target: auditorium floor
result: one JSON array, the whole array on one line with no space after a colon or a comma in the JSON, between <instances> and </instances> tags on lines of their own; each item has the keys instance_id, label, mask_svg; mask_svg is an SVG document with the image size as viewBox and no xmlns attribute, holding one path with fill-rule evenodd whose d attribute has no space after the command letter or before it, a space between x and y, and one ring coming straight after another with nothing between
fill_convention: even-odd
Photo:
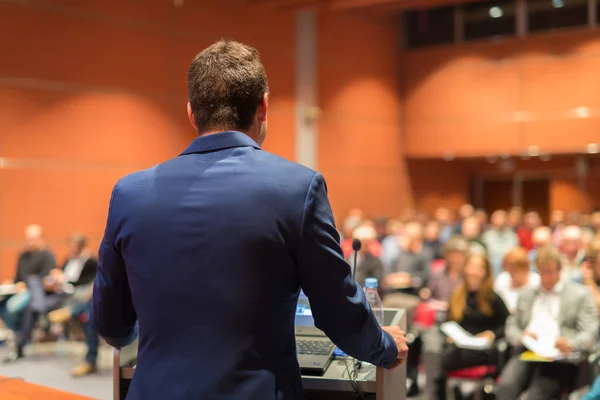
<instances>
[{"instance_id":1,"label":"auditorium floor","mask_svg":"<svg viewBox=\"0 0 600 400\"><path fill-rule=\"evenodd\" d=\"M72 378L69 373L71 369L82 359L85 353L85 347L83 343L67 342L65 354L58 357L56 343L35 344L26 349L27 357L14 363L8 364L0 364L0 371L2 375L9 377L19 377L29 382L86 396L100 400L112 400L112 350L106 346L102 346L99 359L100 369L97 373L81 378ZM0 347L0 358L4 358L6 353L6 347Z\"/></svg>"}]
</instances>

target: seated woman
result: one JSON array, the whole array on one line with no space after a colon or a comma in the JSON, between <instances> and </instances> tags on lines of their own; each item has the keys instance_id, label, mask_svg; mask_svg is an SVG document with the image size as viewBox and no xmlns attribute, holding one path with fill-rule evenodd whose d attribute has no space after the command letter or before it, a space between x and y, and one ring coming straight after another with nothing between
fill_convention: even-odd
<instances>
[{"instance_id":1,"label":"seated woman","mask_svg":"<svg viewBox=\"0 0 600 400\"><path fill-rule=\"evenodd\" d=\"M530 265L527 252L524 248L516 247L504 256L504 271L497 276L494 283L494 290L504 301L510 312L514 312L519 294L526 288L539 286L540 282L540 278L538 274L530 270Z\"/></svg>"},{"instance_id":2,"label":"seated woman","mask_svg":"<svg viewBox=\"0 0 600 400\"><path fill-rule=\"evenodd\" d=\"M493 343L504 334L505 323L509 312L502 299L493 291L493 278L491 266L486 256L482 254L473 254L468 258L463 275L463 281L452 294L449 304L448 320L456 322L466 331L473 335L487 338ZM475 350L459 348L448 340L442 355L442 370L437 382L438 399L446 399L446 376L450 371L477 366L495 364L497 360L497 353L493 345L487 350Z\"/></svg>"},{"instance_id":3,"label":"seated woman","mask_svg":"<svg viewBox=\"0 0 600 400\"><path fill-rule=\"evenodd\" d=\"M445 243L442 253L446 264L443 269L432 272L426 288L421 289L419 294L424 303L415 310L415 322L422 320L430 321L430 317L426 316L421 317L420 313L431 313L439 315L445 315L450 297L457 285L462 281L463 271L467 258L470 245L466 240L458 236L453 236ZM408 397L419 395L419 389L417 385L418 369L424 347L424 352L439 352L439 335L438 330L429 329L421 332L411 344L407 363L407 377L412 380L408 390ZM425 363L428 376L435 376L438 367Z\"/></svg>"}]
</instances>

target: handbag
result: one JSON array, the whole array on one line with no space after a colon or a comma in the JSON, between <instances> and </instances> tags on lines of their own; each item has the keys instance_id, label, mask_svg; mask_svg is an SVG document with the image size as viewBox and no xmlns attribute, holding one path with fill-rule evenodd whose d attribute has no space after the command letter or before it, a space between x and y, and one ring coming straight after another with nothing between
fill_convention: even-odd
<instances>
[{"instance_id":1,"label":"handbag","mask_svg":"<svg viewBox=\"0 0 600 400\"><path fill-rule=\"evenodd\" d=\"M18 314L24 312L29 304L31 297L29 291L23 291L25 292L18 293L10 297L7 301L6 305L7 311L11 314Z\"/></svg>"}]
</instances>

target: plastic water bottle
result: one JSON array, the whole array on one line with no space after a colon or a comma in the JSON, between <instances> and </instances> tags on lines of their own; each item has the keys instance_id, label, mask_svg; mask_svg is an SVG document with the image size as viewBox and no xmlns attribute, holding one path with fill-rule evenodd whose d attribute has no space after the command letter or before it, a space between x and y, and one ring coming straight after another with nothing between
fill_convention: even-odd
<instances>
[{"instance_id":1,"label":"plastic water bottle","mask_svg":"<svg viewBox=\"0 0 600 400\"><path fill-rule=\"evenodd\" d=\"M384 324L384 314L382 302L380 297L378 293L378 280L375 278L367 278L365 281L365 295L378 322L382 327Z\"/></svg>"}]
</instances>

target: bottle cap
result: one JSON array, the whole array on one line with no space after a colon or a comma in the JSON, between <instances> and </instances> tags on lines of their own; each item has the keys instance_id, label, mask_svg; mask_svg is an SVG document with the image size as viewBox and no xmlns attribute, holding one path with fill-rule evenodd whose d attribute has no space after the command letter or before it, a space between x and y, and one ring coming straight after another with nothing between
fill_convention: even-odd
<instances>
[{"instance_id":1,"label":"bottle cap","mask_svg":"<svg viewBox=\"0 0 600 400\"><path fill-rule=\"evenodd\" d=\"M367 288L371 288L375 289L378 288L378 282L377 278L367 278L365 281L365 287Z\"/></svg>"}]
</instances>

